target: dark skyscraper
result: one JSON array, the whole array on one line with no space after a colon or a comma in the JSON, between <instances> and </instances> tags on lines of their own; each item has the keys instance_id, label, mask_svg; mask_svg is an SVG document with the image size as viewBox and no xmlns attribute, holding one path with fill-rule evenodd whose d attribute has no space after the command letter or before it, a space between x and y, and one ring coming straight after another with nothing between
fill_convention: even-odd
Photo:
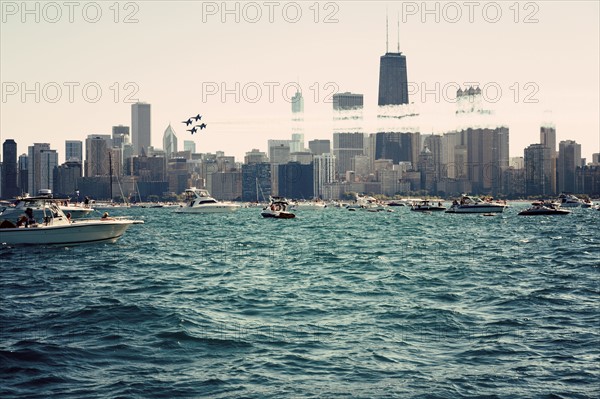
<instances>
[{"instance_id":1,"label":"dark skyscraper","mask_svg":"<svg viewBox=\"0 0 600 399\"><path fill-rule=\"evenodd\" d=\"M399 16L398 19L398 35L397 52L389 52L388 27L387 14L386 17L386 53L380 57L379 91L378 102L378 106L387 105L409 104L408 91L407 67L406 56L401 53L399 39Z\"/></svg>"},{"instance_id":2,"label":"dark skyscraper","mask_svg":"<svg viewBox=\"0 0 600 399\"><path fill-rule=\"evenodd\" d=\"M3 152L2 156L3 162L2 175L2 196L5 198L12 198L19 195L19 190L17 176L17 143L12 139L7 139L3 144Z\"/></svg>"},{"instance_id":3,"label":"dark skyscraper","mask_svg":"<svg viewBox=\"0 0 600 399\"><path fill-rule=\"evenodd\" d=\"M385 55L381 56L380 61L379 88L378 105L390 105L409 104L406 56L400 52L396 53L387 52Z\"/></svg>"}]
</instances>

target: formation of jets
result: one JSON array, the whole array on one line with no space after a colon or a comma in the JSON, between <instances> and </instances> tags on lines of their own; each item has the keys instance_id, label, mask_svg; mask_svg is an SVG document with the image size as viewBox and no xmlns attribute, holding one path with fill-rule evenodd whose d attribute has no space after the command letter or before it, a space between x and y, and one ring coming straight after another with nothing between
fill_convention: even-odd
<instances>
[{"instance_id":1,"label":"formation of jets","mask_svg":"<svg viewBox=\"0 0 600 399\"><path fill-rule=\"evenodd\" d=\"M195 122L197 122L201 120L202 117L199 113L195 116L189 117L186 121L182 121L182 123L186 124L186 127L193 124L195 120ZM207 127L206 123L201 123L200 125L196 125L192 127L192 129L185 130L191 132L191 134L193 134L197 132L199 127L200 131L201 130Z\"/></svg>"}]
</instances>

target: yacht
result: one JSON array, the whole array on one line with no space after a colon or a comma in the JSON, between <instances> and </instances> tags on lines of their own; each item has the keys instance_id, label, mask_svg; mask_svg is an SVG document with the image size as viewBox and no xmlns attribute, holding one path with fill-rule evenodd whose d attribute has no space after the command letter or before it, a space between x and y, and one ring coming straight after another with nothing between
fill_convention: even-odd
<instances>
[{"instance_id":1,"label":"yacht","mask_svg":"<svg viewBox=\"0 0 600 399\"><path fill-rule=\"evenodd\" d=\"M542 203L534 203L531 207L526 210L520 212L517 214L522 216L545 215L566 215L571 213L571 211L564 209L560 209L560 207L556 206L552 203L548 202L544 202Z\"/></svg>"},{"instance_id":2,"label":"yacht","mask_svg":"<svg viewBox=\"0 0 600 399\"><path fill-rule=\"evenodd\" d=\"M558 200L557 200L561 207L565 208L566 207L579 207L582 203L580 199L577 197L571 194L561 193L558 198Z\"/></svg>"},{"instance_id":3,"label":"yacht","mask_svg":"<svg viewBox=\"0 0 600 399\"><path fill-rule=\"evenodd\" d=\"M43 213L43 208L49 206L43 201L46 199L52 199L52 194L47 194L36 197L31 197L28 195L21 197L17 197L16 199L11 205L0 208L0 217L5 218L10 218L17 217L25 212L26 208L32 208L35 214L39 216ZM65 214L70 213L72 218L79 218L87 216L96 209L85 205L72 204L69 199L56 199L57 205Z\"/></svg>"},{"instance_id":4,"label":"yacht","mask_svg":"<svg viewBox=\"0 0 600 399\"><path fill-rule=\"evenodd\" d=\"M496 203L481 200L480 198L471 196L463 195L460 200L461 201L454 200L452 206L444 212L449 213L502 213L506 207L506 204L495 202Z\"/></svg>"},{"instance_id":5,"label":"yacht","mask_svg":"<svg viewBox=\"0 0 600 399\"><path fill-rule=\"evenodd\" d=\"M281 219L295 218L295 214L288 211L289 202L285 198L281 197L270 197L270 201L269 205L262 209L261 216L268 218L283 218Z\"/></svg>"},{"instance_id":6,"label":"yacht","mask_svg":"<svg viewBox=\"0 0 600 399\"><path fill-rule=\"evenodd\" d=\"M240 206L237 204L229 202L220 202L211 197L208 191L204 189L199 189L192 187L185 190L186 201L186 205L180 205L180 207L175 209L174 213L223 213L236 211Z\"/></svg>"},{"instance_id":7,"label":"yacht","mask_svg":"<svg viewBox=\"0 0 600 399\"><path fill-rule=\"evenodd\" d=\"M381 203L375 198L371 196L367 196L356 194L356 199L354 203L346 206L349 211L361 210L371 212L392 211L386 205Z\"/></svg>"},{"instance_id":8,"label":"yacht","mask_svg":"<svg viewBox=\"0 0 600 399\"><path fill-rule=\"evenodd\" d=\"M421 212L436 211L444 211L447 209L442 205L441 201L436 205L427 200L423 200L418 202L414 202L411 207L411 211Z\"/></svg>"},{"instance_id":9,"label":"yacht","mask_svg":"<svg viewBox=\"0 0 600 399\"><path fill-rule=\"evenodd\" d=\"M110 218L107 213L102 218L94 219L73 220L67 217L58 204L60 200L44 197L29 197L23 200L26 209L31 216L21 216L16 223L6 219L0 222L0 243L8 245L75 245L106 242L114 242L119 239L132 224L143 224L143 221L120 218ZM42 217L38 220L31 210L42 201Z\"/></svg>"}]
</instances>

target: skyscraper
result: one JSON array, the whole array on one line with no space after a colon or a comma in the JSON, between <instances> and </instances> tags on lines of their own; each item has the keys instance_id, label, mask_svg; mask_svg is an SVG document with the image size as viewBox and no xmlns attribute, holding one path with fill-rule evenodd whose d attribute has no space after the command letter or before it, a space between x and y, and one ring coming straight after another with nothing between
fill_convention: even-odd
<instances>
[{"instance_id":1,"label":"skyscraper","mask_svg":"<svg viewBox=\"0 0 600 399\"><path fill-rule=\"evenodd\" d=\"M125 144L130 144L130 131L129 126L118 125L112 127L112 134L113 146L121 148Z\"/></svg>"},{"instance_id":2,"label":"skyscraper","mask_svg":"<svg viewBox=\"0 0 600 399\"><path fill-rule=\"evenodd\" d=\"M1 189L2 197L7 198L11 198L15 197L19 194L17 160L17 143L12 139L8 139L3 143L2 170L2 187Z\"/></svg>"},{"instance_id":3,"label":"skyscraper","mask_svg":"<svg viewBox=\"0 0 600 399\"><path fill-rule=\"evenodd\" d=\"M291 100L292 108L292 113L296 114L297 113L303 113L304 111L304 100L302 95L300 91L297 91Z\"/></svg>"},{"instance_id":4,"label":"skyscraper","mask_svg":"<svg viewBox=\"0 0 600 399\"><path fill-rule=\"evenodd\" d=\"M314 158L313 170L314 176L313 180L314 188L314 196L318 198L323 198L325 185L326 185L335 181L336 165L336 157L330 153L326 153L321 155L316 155Z\"/></svg>"},{"instance_id":5,"label":"skyscraper","mask_svg":"<svg viewBox=\"0 0 600 399\"><path fill-rule=\"evenodd\" d=\"M111 135L89 135L86 140L85 177L105 176L109 176L110 167L109 162L109 152L112 147Z\"/></svg>"},{"instance_id":6,"label":"skyscraper","mask_svg":"<svg viewBox=\"0 0 600 399\"><path fill-rule=\"evenodd\" d=\"M333 110L341 110L358 109L363 108L363 94L356 94L348 92L342 93L337 93L333 95Z\"/></svg>"},{"instance_id":7,"label":"skyscraper","mask_svg":"<svg viewBox=\"0 0 600 399\"><path fill-rule=\"evenodd\" d=\"M165 131L163 135L163 149L168 159L169 158L178 151L178 144L176 135L170 124Z\"/></svg>"},{"instance_id":8,"label":"skyscraper","mask_svg":"<svg viewBox=\"0 0 600 399\"><path fill-rule=\"evenodd\" d=\"M151 145L151 109L150 104L144 103L136 103L132 105L132 140L134 155L139 155L146 152L148 147Z\"/></svg>"},{"instance_id":9,"label":"skyscraper","mask_svg":"<svg viewBox=\"0 0 600 399\"><path fill-rule=\"evenodd\" d=\"M21 193L25 192L28 188L28 156L24 153L18 157L18 184L20 192Z\"/></svg>"},{"instance_id":10,"label":"skyscraper","mask_svg":"<svg viewBox=\"0 0 600 399\"><path fill-rule=\"evenodd\" d=\"M318 139L313 140L309 141L309 148L311 152L315 155L321 155L325 153L330 153L331 151L331 145L330 140Z\"/></svg>"},{"instance_id":11,"label":"skyscraper","mask_svg":"<svg viewBox=\"0 0 600 399\"><path fill-rule=\"evenodd\" d=\"M388 105L409 104L408 91L407 67L406 56L400 52L399 35L399 20L398 23L398 44L397 53L389 52L387 36L388 35L387 16L386 17L386 54L380 57L379 89L378 106Z\"/></svg>"},{"instance_id":12,"label":"skyscraper","mask_svg":"<svg viewBox=\"0 0 600 399\"><path fill-rule=\"evenodd\" d=\"M347 171L352 170L352 162L354 157L358 155L364 155L364 133L333 133L333 154L336 160L336 171L339 176L343 176Z\"/></svg>"},{"instance_id":13,"label":"skyscraper","mask_svg":"<svg viewBox=\"0 0 600 399\"><path fill-rule=\"evenodd\" d=\"M552 193L551 188L552 162L553 158L551 149L542 144L533 144L524 149L525 177L525 193L528 195L547 195Z\"/></svg>"},{"instance_id":14,"label":"skyscraper","mask_svg":"<svg viewBox=\"0 0 600 399\"><path fill-rule=\"evenodd\" d=\"M188 140L184 140L183 144L184 146L184 151L190 151L191 154L196 153L196 144L194 141Z\"/></svg>"},{"instance_id":15,"label":"skyscraper","mask_svg":"<svg viewBox=\"0 0 600 399\"><path fill-rule=\"evenodd\" d=\"M76 161L83 162L82 147L82 141L78 140L65 140L65 161L68 162Z\"/></svg>"},{"instance_id":16,"label":"skyscraper","mask_svg":"<svg viewBox=\"0 0 600 399\"><path fill-rule=\"evenodd\" d=\"M400 162L411 162L414 168L416 166L420 149L420 133L388 132L376 133L375 144L375 160L380 159L392 159L394 164L398 164Z\"/></svg>"},{"instance_id":17,"label":"skyscraper","mask_svg":"<svg viewBox=\"0 0 600 399\"><path fill-rule=\"evenodd\" d=\"M541 126L540 129L540 144L550 149L550 153L552 158L551 163L552 172L550 178L550 187L548 192L555 194L557 191L557 183L556 179L557 173L556 169L557 165L556 140L556 129L552 126Z\"/></svg>"},{"instance_id":18,"label":"skyscraper","mask_svg":"<svg viewBox=\"0 0 600 399\"><path fill-rule=\"evenodd\" d=\"M54 181L54 170L58 165L58 156L55 150L50 149L50 145L47 143L34 143L34 145L28 147L28 192L32 195L36 195L40 189L53 189Z\"/></svg>"},{"instance_id":19,"label":"skyscraper","mask_svg":"<svg viewBox=\"0 0 600 399\"><path fill-rule=\"evenodd\" d=\"M559 151L557 161L558 191L561 192L568 192L572 193L576 191L576 169L581 166L581 145L571 140L567 140L559 142Z\"/></svg>"},{"instance_id":20,"label":"skyscraper","mask_svg":"<svg viewBox=\"0 0 600 399\"><path fill-rule=\"evenodd\" d=\"M268 149L269 159L271 163L276 164L284 164L290 161L291 144L291 140L270 139L268 142Z\"/></svg>"}]
</instances>

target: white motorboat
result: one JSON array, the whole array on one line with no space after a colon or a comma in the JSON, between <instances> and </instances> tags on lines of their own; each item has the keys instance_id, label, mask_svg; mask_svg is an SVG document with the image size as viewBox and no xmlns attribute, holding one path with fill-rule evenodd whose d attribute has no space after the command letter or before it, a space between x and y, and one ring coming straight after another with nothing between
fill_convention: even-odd
<instances>
[{"instance_id":1,"label":"white motorboat","mask_svg":"<svg viewBox=\"0 0 600 399\"><path fill-rule=\"evenodd\" d=\"M357 194L356 197L355 203L347 205L346 208L351 211L361 210L364 211L372 212L391 211L386 204L382 203L375 198L371 196L366 196Z\"/></svg>"},{"instance_id":2,"label":"white motorboat","mask_svg":"<svg viewBox=\"0 0 600 399\"><path fill-rule=\"evenodd\" d=\"M325 203L318 201L296 201L292 203L291 203L289 209L293 211L314 210L322 210L328 207Z\"/></svg>"},{"instance_id":3,"label":"white motorboat","mask_svg":"<svg viewBox=\"0 0 600 399\"><path fill-rule=\"evenodd\" d=\"M218 213L233 212L240 208L240 205L229 202L220 202L211 197L208 191L204 189L199 189L192 187L185 190L186 200L186 205L182 205L173 212L178 213Z\"/></svg>"},{"instance_id":4,"label":"white motorboat","mask_svg":"<svg viewBox=\"0 0 600 399\"><path fill-rule=\"evenodd\" d=\"M558 198L558 200L557 200L561 207L565 208L568 207L579 207L582 203L582 202L579 198L574 195L571 194L561 193Z\"/></svg>"},{"instance_id":5,"label":"white motorboat","mask_svg":"<svg viewBox=\"0 0 600 399\"><path fill-rule=\"evenodd\" d=\"M502 213L506 207L505 203L492 202L488 201L484 201L477 197L463 195L460 201L454 200L452 206L444 212L449 213Z\"/></svg>"},{"instance_id":6,"label":"white motorboat","mask_svg":"<svg viewBox=\"0 0 600 399\"><path fill-rule=\"evenodd\" d=\"M0 224L0 243L8 245L76 245L106 242L114 242L119 239L132 224L142 224L142 221L119 218L111 218L107 215L98 219L70 220L58 205L58 200L46 197L31 197L22 200L27 204L35 204L42 200L44 205L42 209L43 215L39 221L34 217L33 212L29 212L31 217L21 216L16 224L6 218Z\"/></svg>"},{"instance_id":7,"label":"white motorboat","mask_svg":"<svg viewBox=\"0 0 600 399\"><path fill-rule=\"evenodd\" d=\"M427 200L423 200L418 202L414 202L411 207L411 211L421 212L444 211L447 209L442 205L441 201L436 205Z\"/></svg>"},{"instance_id":8,"label":"white motorboat","mask_svg":"<svg viewBox=\"0 0 600 399\"><path fill-rule=\"evenodd\" d=\"M270 197L270 201L269 205L262 209L261 214L264 218L277 218L286 219L295 218L295 214L288 211L289 202L285 198L281 197Z\"/></svg>"},{"instance_id":9,"label":"white motorboat","mask_svg":"<svg viewBox=\"0 0 600 399\"><path fill-rule=\"evenodd\" d=\"M49 206L43 201L46 199L53 199L51 194L35 197L26 196L18 197L12 205L0 208L0 218L15 218L24 213L26 208L32 208L34 214L41 217L44 207ZM80 218L88 215L95 210L94 209L85 205L71 204L68 199L55 199L59 207L65 214L70 213L72 218ZM32 198L38 198L31 202Z\"/></svg>"}]
</instances>

